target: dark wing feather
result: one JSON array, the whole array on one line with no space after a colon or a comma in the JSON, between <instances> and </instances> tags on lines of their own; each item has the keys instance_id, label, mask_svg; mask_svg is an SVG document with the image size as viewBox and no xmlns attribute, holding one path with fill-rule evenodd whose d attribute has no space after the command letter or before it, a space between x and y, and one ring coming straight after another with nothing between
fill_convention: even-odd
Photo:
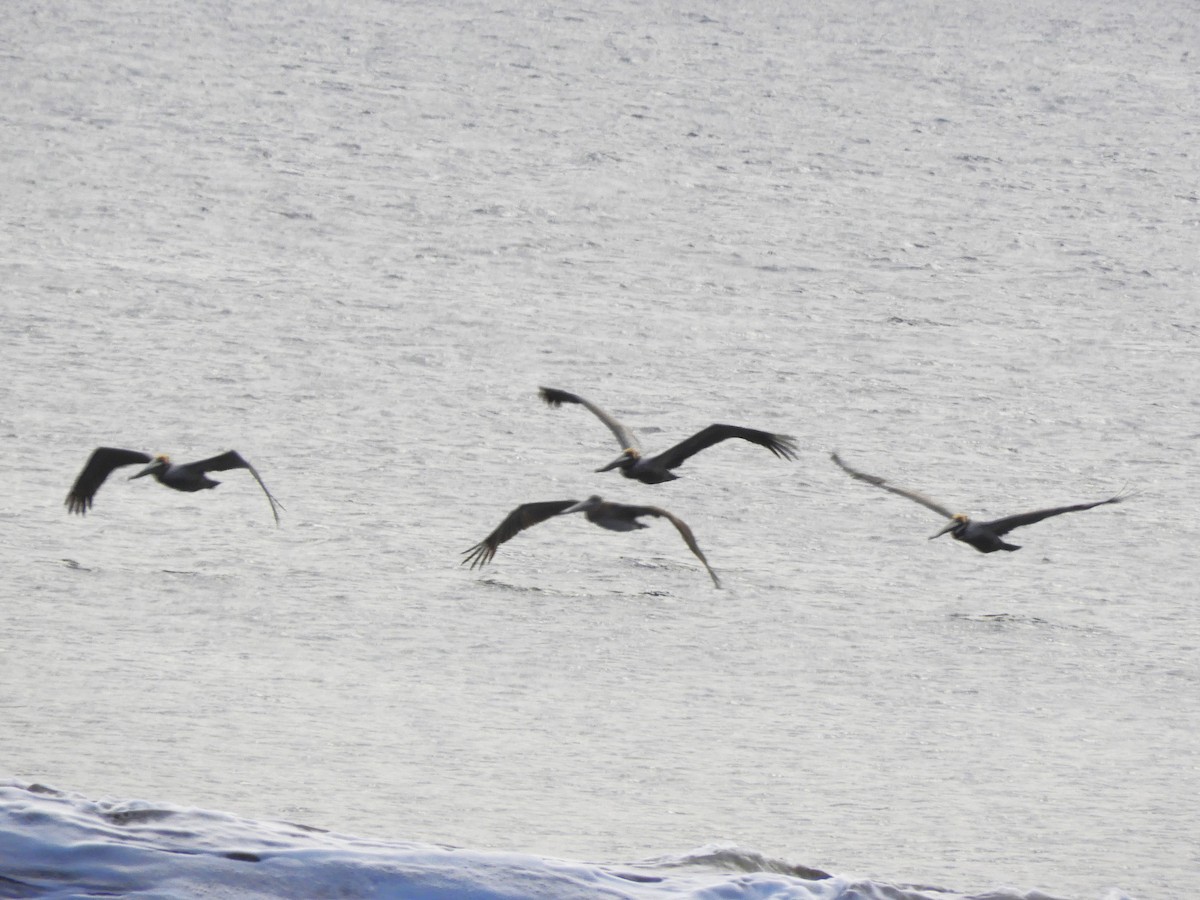
<instances>
[{"instance_id":1,"label":"dark wing feather","mask_svg":"<svg viewBox=\"0 0 1200 900\"><path fill-rule=\"evenodd\" d=\"M982 524L997 535L1003 535L1014 529L1035 523L1047 518L1071 512L1087 510L1098 506L1122 502L1126 498L1121 494L1108 499L1091 503L1079 504L1053 508L1017 514Z\"/></svg>"},{"instance_id":2,"label":"dark wing feather","mask_svg":"<svg viewBox=\"0 0 1200 900\"><path fill-rule=\"evenodd\" d=\"M511 539L521 532L563 512L579 501L573 500L562 500L529 503L520 505L510 512L497 528L482 541L464 552L465 557L460 564L469 564L472 569L487 563L493 558L499 546Z\"/></svg>"},{"instance_id":3,"label":"dark wing feather","mask_svg":"<svg viewBox=\"0 0 1200 900\"><path fill-rule=\"evenodd\" d=\"M720 580L709 564L704 554L700 549L690 528L685 522L666 510L658 507L648 506L641 507L629 507L632 517L639 515L649 515L667 518L675 527L691 551L704 565L717 589L722 587Z\"/></svg>"},{"instance_id":4,"label":"dark wing feather","mask_svg":"<svg viewBox=\"0 0 1200 900\"><path fill-rule=\"evenodd\" d=\"M231 450L222 454L203 460L187 463L185 467L203 472L216 471L225 471L238 468L252 469L250 465L237 451Z\"/></svg>"},{"instance_id":5,"label":"dark wing feather","mask_svg":"<svg viewBox=\"0 0 1200 900\"><path fill-rule=\"evenodd\" d=\"M775 456L785 459L796 459L796 449L794 439L789 436L775 434L745 427L722 424L712 424L655 457L654 462L668 470L677 467L690 457L703 450L727 439L738 438L768 448Z\"/></svg>"},{"instance_id":6,"label":"dark wing feather","mask_svg":"<svg viewBox=\"0 0 1200 900\"><path fill-rule=\"evenodd\" d=\"M565 403L582 405L590 411L606 425L616 438L622 450L631 448L640 450L640 446L634 433L608 412L587 400L577 395L557 389L542 387L538 391L542 399L549 405L556 408Z\"/></svg>"},{"instance_id":7,"label":"dark wing feather","mask_svg":"<svg viewBox=\"0 0 1200 900\"><path fill-rule=\"evenodd\" d=\"M887 491L914 501L939 514L948 519L954 518L954 514L940 504L917 492L897 487L890 484L883 478L871 475L852 469L843 462L835 451L831 455L832 460L849 475L856 479L881 488Z\"/></svg>"},{"instance_id":8,"label":"dark wing feather","mask_svg":"<svg viewBox=\"0 0 1200 900\"><path fill-rule=\"evenodd\" d=\"M277 527L280 522L278 510L284 508L280 502L271 494L255 468L236 451L231 450L219 455L203 460L186 464L187 468L202 472L217 471L224 471L240 468L247 469L258 483L269 501Z\"/></svg>"},{"instance_id":9,"label":"dark wing feather","mask_svg":"<svg viewBox=\"0 0 1200 900\"><path fill-rule=\"evenodd\" d=\"M112 471L123 466L139 463L147 463L152 459L151 455L142 452L108 447L99 447L93 451L67 496L65 503L70 512L82 515L93 505L94 495Z\"/></svg>"}]
</instances>

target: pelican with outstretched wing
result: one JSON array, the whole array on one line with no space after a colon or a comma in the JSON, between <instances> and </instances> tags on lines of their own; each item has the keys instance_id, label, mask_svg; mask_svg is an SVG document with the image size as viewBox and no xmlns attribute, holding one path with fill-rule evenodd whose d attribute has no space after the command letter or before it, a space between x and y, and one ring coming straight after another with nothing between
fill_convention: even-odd
<instances>
[{"instance_id":1,"label":"pelican with outstretched wing","mask_svg":"<svg viewBox=\"0 0 1200 900\"><path fill-rule=\"evenodd\" d=\"M190 463L172 463L166 455L153 456L139 451L106 447L100 447L93 451L66 498L66 506L70 512L84 515L92 507L95 494L110 474L116 469L133 464L150 463L146 467L133 476L129 480L151 475L161 484L178 491L191 492L214 488L220 483L207 477L207 472L246 468L258 483L268 499L275 522L279 524L278 510L283 507L272 495L254 467L237 452L232 450L214 457Z\"/></svg>"},{"instance_id":2,"label":"pelican with outstretched wing","mask_svg":"<svg viewBox=\"0 0 1200 900\"><path fill-rule=\"evenodd\" d=\"M858 471L845 464L835 451L830 455L835 464L852 477L918 503L952 521L947 526L930 537L930 541L949 532L954 539L967 543L981 553L991 553L999 550L1016 551L1021 547L1005 542L1003 536L1017 528L1035 523L1047 518L1071 512L1087 510L1102 505L1119 503L1127 498L1123 495L1117 495L1105 500L1046 509L1022 513L987 522L976 521L963 514L955 514L940 504L919 493L889 484L885 479Z\"/></svg>"},{"instance_id":3,"label":"pelican with outstretched wing","mask_svg":"<svg viewBox=\"0 0 1200 900\"><path fill-rule=\"evenodd\" d=\"M671 471L699 452L728 439L737 438L765 447L778 457L791 460L796 458L796 445L792 437L740 426L721 424L712 424L660 454L649 457L644 456L634 433L602 408L581 397L563 390L541 387L538 393L549 406L558 407L565 403L582 405L603 422L613 434L622 449L622 454L610 463L596 470L600 473L618 468L623 476L649 484L655 484L678 479Z\"/></svg>"},{"instance_id":4,"label":"pelican with outstretched wing","mask_svg":"<svg viewBox=\"0 0 1200 900\"><path fill-rule=\"evenodd\" d=\"M628 505L604 500L594 495L583 501L563 500L527 503L516 507L484 540L465 551L462 564L469 564L472 569L487 563L493 558L499 546L525 530L556 516L583 512L589 522L612 531L630 531L650 527L638 519L643 516L664 517L673 524L691 551L704 565L716 587L721 588L721 582L700 549L690 528L685 522L666 510L655 506Z\"/></svg>"}]
</instances>

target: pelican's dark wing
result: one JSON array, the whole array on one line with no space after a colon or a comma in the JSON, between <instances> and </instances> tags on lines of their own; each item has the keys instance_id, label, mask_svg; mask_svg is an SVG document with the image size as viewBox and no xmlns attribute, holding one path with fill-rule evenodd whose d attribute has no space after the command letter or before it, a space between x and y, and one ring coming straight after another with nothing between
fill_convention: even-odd
<instances>
[{"instance_id":1,"label":"pelican's dark wing","mask_svg":"<svg viewBox=\"0 0 1200 900\"><path fill-rule=\"evenodd\" d=\"M638 507L624 507L630 510L630 518L640 515L648 515L667 518L675 527L687 545L697 558L702 562L717 588L721 588L722 586L718 577L709 564L704 554L700 549L690 528L685 522L665 509L652 506L642 506Z\"/></svg>"},{"instance_id":2,"label":"pelican's dark wing","mask_svg":"<svg viewBox=\"0 0 1200 900\"><path fill-rule=\"evenodd\" d=\"M727 439L738 438L767 448L777 457L790 460L796 458L796 448L794 439L789 436L776 434L744 427L722 424L712 424L653 458L656 463L666 469L675 468L697 453Z\"/></svg>"},{"instance_id":3,"label":"pelican's dark wing","mask_svg":"<svg viewBox=\"0 0 1200 900\"><path fill-rule=\"evenodd\" d=\"M607 426L616 438L622 450L631 448L640 450L640 446L634 433L606 411L587 400L569 392L551 388L541 387L539 393L542 399L549 405L556 408L565 403L580 404L589 410Z\"/></svg>"},{"instance_id":4,"label":"pelican's dark wing","mask_svg":"<svg viewBox=\"0 0 1200 900\"><path fill-rule=\"evenodd\" d=\"M461 564L469 564L472 569L487 563L492 559L501 544L511 539L521 532L563 512L579 501L573 500L562 500L529 503L518 506L482 541L464 552L465 557Z\"/></svg>"},{"instance_id":5,"label":"pelican's dark wing","mask_svg":"<svg viewBox=\"0 0 1200 900\"><path fill-rule=\"evenodd\" d=\"M101 447L94 450L76 480L65 501L69 511L83 515L93 505L94 495L112 471L123 466L149 462L152 458L149 454L130 450L105 447Z\"/></svg>"},{"instance_id":6,"label":"pelican's dark wing","mask_svg":"<svg viewBox=\"0 0 1200 900\"><path fill-rule=\"evenodd\" d=\"M224 471L241 468L247 469L259 484L269 501L277 527L280 522L278 509L283 509L282 504L271 494L255 468L236 451L231 450L220 455L207 459L186 464L187 468L202 472L217 471Z\"/></svg>"},{"instance_id":7,"label":"pelican's dark wing","mask_svg":"<svg viewBox=\"0 0 1200 900\"><path fill-rule=\"evenodd\" d=\"M916 502L948 519L954 518L954 514L938 503L919 493L894 486L890 484L881 477L871 475L852 469L843 462L835 451L831 455L832 460L850 476Z\"/></svg>"},{"instance_id":8,"label":"pelican's dark wing","mask_svg":"<svg viewBox=\"0 0 1200 900\"><path fill-rule=\"evenodd\" d=\"M1014 529L1035 523L1047 518L1070 512L1087 510L1097 506L1122 502L1126 497L1121 494L1108 499L1091 503L1079 504L1017 514L993 521L980 524L986 527L997 535L1003 535Z\"/></svg>"}]
</instances>

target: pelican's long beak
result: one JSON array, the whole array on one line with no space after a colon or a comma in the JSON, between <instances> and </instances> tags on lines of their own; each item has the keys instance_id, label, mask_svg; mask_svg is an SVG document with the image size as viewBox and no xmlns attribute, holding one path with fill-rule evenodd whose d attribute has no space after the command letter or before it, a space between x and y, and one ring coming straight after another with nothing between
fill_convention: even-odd
<instances>
[{"instance_id":1,"label":"pelican's long beak","mask_svg":"<svg viewBox=\"0 0 1200 900\"><path fill-rule=\"evenodd\" d=\"M630 456L628 452L623 452L620 456L608 464L594 471L598 473L605 472L619 467L628 460Z\"/></svg>"},{"instance_id":2,"label":"pelican's long beak","mask_svg":"<svg viewBox=\"0 0 1200 900\"><path fill-rule=\"evenodd\" d=\"M588 512L600 506L603 502L602 498L598 495L592 495L586 499L576 503L570 507L562 511L559 515L564 515L577 512Z\"/></svg>"},{"instance_id":3,"label":"pelican's long beak","mask_svg":"<svg viewBox=\"0 0 1200 900\"><path fill-rule=\"evenodd\" d=\"M961 523L956 520L952 520L951 523L935 534L930 537L929 540L935 539L950 532Z\"/></svg>"},{"instance_id":4,"label":"pelican's long beak","mask_svg":"<svg viewBox=\"0 0 1200 900\"><path fill-rule=\"evenodd\" d=\"M137 479L145 476L151 474L161 465L159 462L155 461L135 475L130 476L129 480Z\"/></svg>"}]
</instances>

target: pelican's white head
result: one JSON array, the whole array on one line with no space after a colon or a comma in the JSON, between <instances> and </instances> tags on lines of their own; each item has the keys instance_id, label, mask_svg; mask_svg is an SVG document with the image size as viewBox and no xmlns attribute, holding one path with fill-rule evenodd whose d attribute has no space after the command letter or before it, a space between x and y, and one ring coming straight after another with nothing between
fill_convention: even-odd
<instances>
[{"instance_id":1,"label":"pelican's white head","mask_svg":"<svg viewBox=\"0 0 1200 900\"><path fill-rule=\"evenodd\" d=\"M588 512L598 507L604 500L598 495L592 495L584 501L581 501L564 510L561 514L567 514L579 512Z\"/></svg>"},{"instance_id":2,"label":"pelican's white head","mask_svg":"<svg viewBox=\"0 0 1200 900\"><path fill-rule=\"evenodd\" d=\"M637 449L632 447L624 450L620 456L608 464L594 471L605 472L617 468L625 468L631 465L640 458L640 454Z\"/></svg>"},{"instance_id":3,"label":"pelican's white head","mask_svg":"<svg viewBox=\"0 0 1200 900\"><path fill-rule=\"evenodd\" d=\"M955 514L948 525L928 539L932 540L953 531L968 524L970 520L965 514Z\"/></svg>"},{"instance_id":4,"label":"pelican's white head","mask_svg":"<svg viewBox=\"0 0 1200 900\"><path fill-rule=\"evenodd\" d=\"M170 464L170 460L168 456L164 454L160 454L155 456L151 463L141 471L132 476L128 480L132 480L164 471Z\"/></svg>"}]
</instances>

